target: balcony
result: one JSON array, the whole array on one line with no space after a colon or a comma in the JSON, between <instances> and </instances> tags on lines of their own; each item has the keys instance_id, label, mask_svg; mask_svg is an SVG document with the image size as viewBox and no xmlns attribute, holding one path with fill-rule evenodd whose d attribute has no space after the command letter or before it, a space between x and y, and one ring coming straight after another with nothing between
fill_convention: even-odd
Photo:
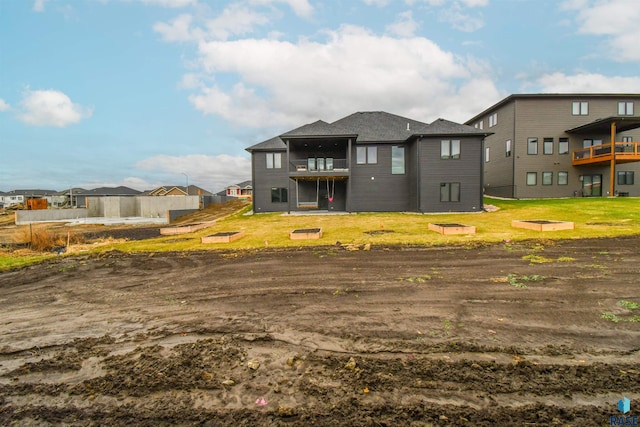
<instances>
[{"instance_id":1,"label":"balcony","mask_svg":"<svg viewBox=\"0 0 640 427\"><path fill-rule=\"evenodd\" d=\"M609 164L615 156L615 164L623 163L636 162L640 161L640 142L615 142L615 153L612 153L611 147L611 143L593 146L578 150L573 151L572 166L587 165L598 165Z\"/></svg>"},{"instance_id":2,"label":"balcony","mask_svg":"<svg viewBox=\"0 0 640 427\"><path fill-rule=\"evenodd\" d=\"M347 162L347 159L328 158L312 158L301 160L291 160L289 166L289 176L292 177L308 178L325 177L344 177L349 176L349 170Z\"/></svg>"}]
</instances>

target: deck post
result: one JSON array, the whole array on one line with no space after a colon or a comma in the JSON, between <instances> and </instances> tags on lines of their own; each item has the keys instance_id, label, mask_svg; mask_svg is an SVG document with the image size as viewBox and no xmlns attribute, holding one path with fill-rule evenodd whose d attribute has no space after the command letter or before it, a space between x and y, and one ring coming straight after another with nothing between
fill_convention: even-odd
<instances>
[{"instance_id":1,"label":"deck post","mask_svg":"<svg viewBox=\"0 0 640 427\"><path fill-rule=\"evenodd\" d=\"M616 179L615 170L615 161L616 157L615 144L616 124L615 121L611 121L611 147L612 153L610 167L610 192L609 196L614 198L615 194L615 177Z\"/></svg>"}]
</instances>

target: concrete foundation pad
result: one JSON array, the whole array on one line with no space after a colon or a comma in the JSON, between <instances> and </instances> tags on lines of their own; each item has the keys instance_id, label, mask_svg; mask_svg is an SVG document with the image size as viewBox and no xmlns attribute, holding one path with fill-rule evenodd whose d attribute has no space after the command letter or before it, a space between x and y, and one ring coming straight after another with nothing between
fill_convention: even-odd
<instances>
[{"instance_id":1,"label":"concrete foundation pad","mask_svg":"<svg viewBox=\"0 0 640 427\"><path fill-rule=\"evenodd\" d=\"M290 234L290 239L293 240L318 239L322 237L322 228L311 228L309 229L299 229L293 230Z\"/></svg>"},{"instance_id":2,"label":"concrete foundation pad","mask_svg":"<svg viewBox=\"0 0 640 427\"><path fill-rule=\"evenodd\" d=\"M521 228L533 230L538 231L552 231L567 230L571 230L575 228L574 222L557 221L543 220L513 220L511 226L517 228Z\"/></svg>"},{"instance_id":3,"label":"concrete foundation pad","mask_svg":"<svg viewBox=\"0 0 640 427\"><path fill-rule=\"evenodd\" d=\"M451 223L440 223L436 224L428 223L428 229L432 231L437 232L444 235L457 234L476 234L476 226L470 226L466 225Z\"/></svg>"},{"instance_id":4,"label":"concrete foundation pad","mask_svg":"<svg viewBox=\"0 0 640 427\"><path fill-rule=\"evenodd\" d=\"M232 232L220 232L213 235L201 237L201 243L229 243L244 237L244 232L234 231Z\"/></svg>"}]
</instances>

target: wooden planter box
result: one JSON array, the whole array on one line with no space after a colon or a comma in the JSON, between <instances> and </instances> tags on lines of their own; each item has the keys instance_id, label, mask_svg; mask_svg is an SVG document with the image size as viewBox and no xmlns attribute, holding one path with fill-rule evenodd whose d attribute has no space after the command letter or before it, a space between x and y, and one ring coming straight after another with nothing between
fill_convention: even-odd
<instances>
[{"instance_id":1,"label":"wooden planter box","mask_svg":"<svg viewBox=\"0 0 640 427\"><path fill-rule=\"evenodd\" d=\"M571 230L575 228L574 222L553 221L545 220L512 220L512 227L528 229L538 231L550 231L567 230Z\"/></svg>"},{"instance_id":2,"label":"wooden planter box","mask_svg":"<svg viewBox=\"0 0 640 427\"><path fill-rule=\"evenodd\" d=\"M442 223L436 224L428 223L428 229L432 231L437 232L444 235L455 234L476 234L476 227L459 224L451 223Z\"/></svg>"},{"instance_id":3,"label":"wooden planter box","mask_svg":"<svg viewBox=\"0 0 640 427\"><path fill-rule=\"evenodd\" d=\"M308 229L297 229L290 232L290 239L293 240L316 239L320 239L322 236L322 232L321 228L312 228Z\"/></svg>"},{"instance_id":4,"label":"wooden planter box","mask_svg":"<svg viewBox=\"0 0 640 427\"><path fill-rule=\"evenodd\" d=\"M234 231L232 232L220 232L213 235L201 237L201 243L229 243L245 236L243 232Z\"/></svg>"},{"instance_id":5,"label":"wooden planter box","mask_svg":"<svg viewBox=\"0 0 640 427\"><path fill-rule=\"evenodd\" d=\"M215 225L215 221L211 221L207 222L180 226L168 227L160 229L160 235L174 235L185 234L197 231Z\"/></svg>"}]
</instances>

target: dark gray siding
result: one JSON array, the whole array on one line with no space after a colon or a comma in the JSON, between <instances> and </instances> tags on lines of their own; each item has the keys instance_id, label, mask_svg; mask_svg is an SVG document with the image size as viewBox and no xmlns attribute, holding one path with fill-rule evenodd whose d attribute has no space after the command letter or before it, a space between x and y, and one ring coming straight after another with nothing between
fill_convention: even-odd
<instances>
[{"instance_id":1,"label":"dark gray siding","mask_svg":"<svg viewBox=\"0 0 640 427\"><path fill-rule=\"evenodd\" d=\"M289 210L289 203L271 203L271 188L288 188L288 201L291 201L291 186L288 177L288 172L286 158L286 152L282 151L282 167L278 169L266 169L266 152L254 151L252 155L253 198L254 212L280 212Z\"/></svg>"},{"instance_id":2,"label":"dark gray siding","mask_svg":"<svg viewBox=\"0 0 640 427\"><path fill-rule=\"evenodd\" d=\"M483 146L481 137L451 137L439 138L423 138L420 142L420 156L419 160L420 170L420 212L457 212L480 211L483 207L481 182L483 157L482 152ZM459 159L441 159L441 139L461 139L461 153ZM440 202L440 183L460 183L460 202Z\"/></svg>"},{"instance_id":3,"label":"dark gray siding","mask_svg":"<svg viewBox=\"0 0 640 427\"><path fill-rule=\"evenodd\" d=\"M408 144L406 148L406 167L408 183L409 186L408 193L409 198L408 203L408 211L414 212L418 211L419 187L419 171L418 169L419 163L418 159L419 155L418 149L419 145L415 140L412 144Z\"/></svg>"},{"instance_id":4,"label":"dark gray siding","mask_svg":"<svg viewBox=\"0 0 640 427\"><path fill-rule=\"evenodd\" d=\"M380 143L378 144L362 144L358 145L377 145L377 164L356 164L356 144L352 145L351 162L351 178L349 210L359 212L397 212L408 211L410 207L409 198L409 176L407 172L408 156L409 151L405 144L405 175L393 175L391 167L391 146L400 144Z\"/></svg>"},{"instance_id":5,"label":"dark gray siding","mask_svg":"<svg viewBox=\"0 0 640 427\"><path fill-rule=\"evenodd\" d=\"M483 129L493 133L493 135L488 136L485 141L485 148L489 148L489 161L484 164L484 185L486 194L501 197L514 197L514 184L513 180L514 160L517 154L515 144L514 127L515 107L512 102L482 117ZM497 124L489 128L489 116L494 113L497 113ZM509 139L511 142L511 155L507 156L506 146ZM485 161L485 153L483 153L483 161Z\"/></svg>"}]
</instances>

